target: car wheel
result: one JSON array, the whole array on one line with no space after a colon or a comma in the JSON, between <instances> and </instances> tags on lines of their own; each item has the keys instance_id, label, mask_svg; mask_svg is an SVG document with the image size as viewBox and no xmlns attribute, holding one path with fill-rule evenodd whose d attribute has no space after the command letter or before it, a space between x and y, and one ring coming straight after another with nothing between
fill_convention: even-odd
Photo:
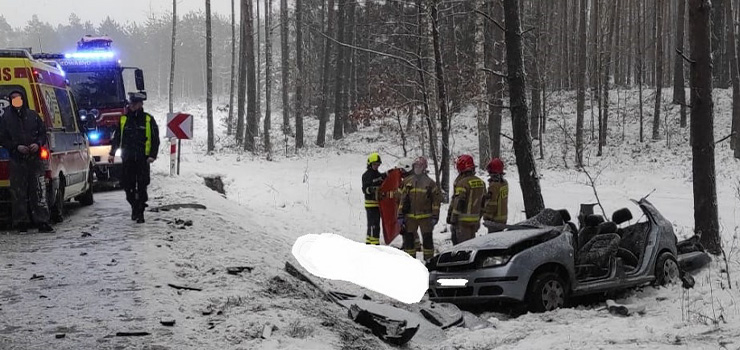
<instances>
[{"instance_id":1,"label":"car wheel","mask_svg":"<svg viewBox=\"0 0 740 350\"><path fill-rule=\"evenodd\" d=\"M566 283L557 273L551 272L546 272L536 275L530 284L527 300L530 311L535 312L542 312L551 311L556 309L565 307L568 300L568 288Z\"/></svg>"},{"instance_id":2,"label":"car wheel","mask_svg":"<svg viewBox=\"0 0 740 350\"><path fill-rule=\"evenodd\" d=\"M680 272L678 264L676 260L672 254L667 252L661 254L657 260L655 268L655 285L664 286L670 284L677 284L680 280Z\"/></svg>"},{"instance_id":3,"label":"car wheel","mask_svg":"<svg viewBox=\"0 0 740 350\"><path fill-rule=\"evenodd\" d=\"M64 210L65 182L64 184L63 176L60 176L59 186L55 194L54 203L51 209L51 218L52 222L57 223L63 222Z\"/></svg>"},{"instance_id":4,"label":"car wheel","mask_svg":"<svg viewBox=\"0 0 740 350\"><path fill-rule=\"evenodd\" d=\"M81 195L77 198L76 198L80 203L81 205L85 206L89 206L93 204L94 203L93 192L93 176L94 174L92 168L89 170L88 179L88 188L86 192Z\"/></svg>"}]
</instances>

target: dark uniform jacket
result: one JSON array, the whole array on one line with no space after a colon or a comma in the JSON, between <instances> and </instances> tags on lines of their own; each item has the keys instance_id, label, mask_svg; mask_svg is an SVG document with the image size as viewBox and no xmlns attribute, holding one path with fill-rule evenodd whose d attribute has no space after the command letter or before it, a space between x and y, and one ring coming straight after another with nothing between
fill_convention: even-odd
<instances>
[{"instance_id":1,"label":"dark uniform jacket","mask_svg":"<svg viewBox=\"0 0 740 350\"><path fill-rule=\"evenodd\" d=\"M441 194L437 185L429 176L425 174L409 176L405 178L401 187L401 195L399 207L399 215L403 214L412 219L422 219L435 217L439 216L441 198Z\"/></svg>"},{"instance_id":2,"label":"dark uniform jacket","mask_svg":"<svg viewBox=\"0 0 740 350\"><path fill-rule=\"evenodd\" d=\"M123 126L123 131L121 136L121 126L116 130L111 141L111 148L110 155L114 155L119 147L122 149L121 156L123 161L142 161L149 157L157 159L159 144L160 146L158 128L156 122L152 116L142 110L135 112L128 110L125 116L125 123ZM149 139L150 145L147 153L147 116L150 124L150 135Z\"/></svg>"},{"instance_id":3,"label":"dark uniform jacket","mask_svg":"<svg viewBox=\"0 0 740 350\"><path fill-rule=\"evenodd\" d=\"M469 224L479 224L482 211L483 198L486 193L486 187L484 181L477 177L471 172L459 174L454 183L454 188L455 192L450 205L450 213L448 213L448 222L452 224L464 223Z\"/></svg>"},{"instance_id":4,"label":"dark uniform jacket","mask_svg":"<svg viewBox=\"0 0 740 350\"><path fill-rule=\"evenodd\" d=\"M47 130L43 119L34 111L24 104L19 110L11 106L5 109L3 116L0 120L0 145L9 151L11 158L18 161L33 159L38 159L39 151L33 154L22 155L17 149L19 145L28 146L35 143L40 147L47 146Z\"/></svg>"},{"instance_id":5,"label":"dark uniform jacket","mask_svg":"<svg viewBox=\"0 0 740 350\"><path fill-rule=\"evenodd\" d=\"M365 199L365 208L375 208L379 207L378 198L378 190L384 179L385 175L376 170L372 169L372 167L368 166L367 170L362 176L362 189Z\"/></svg>"}]
</instances>

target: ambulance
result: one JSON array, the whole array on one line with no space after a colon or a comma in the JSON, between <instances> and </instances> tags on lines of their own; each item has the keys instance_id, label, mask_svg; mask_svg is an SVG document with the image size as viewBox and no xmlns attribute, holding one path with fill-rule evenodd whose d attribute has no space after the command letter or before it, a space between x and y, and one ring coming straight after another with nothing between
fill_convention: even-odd
<instances>
[{"instance_id":1,"label":"ambulance","mask_svg":"<svg viewBox=\"0 0 740 350\"><path fill-rule=\"evenodd\" d=\"M45 175L46 189L43 191L50 209L53 221L58 222L62 220L64 212L64 202L74 199L84 206L93 204L93 178L94 160L90 153L88 138L81 123L76 102L64 72L58 65L37 60L26 50L18 49L0 49L0 119L10 104L7 95L14 91L21 91L25 94L29 107L40 115L47 126L49 145L40 152L46 168ZM9 151L0 147L0 221L7 223L10 218L11 208L10 188L13 184L9 180Z\"/></svg>"}]
</instances>

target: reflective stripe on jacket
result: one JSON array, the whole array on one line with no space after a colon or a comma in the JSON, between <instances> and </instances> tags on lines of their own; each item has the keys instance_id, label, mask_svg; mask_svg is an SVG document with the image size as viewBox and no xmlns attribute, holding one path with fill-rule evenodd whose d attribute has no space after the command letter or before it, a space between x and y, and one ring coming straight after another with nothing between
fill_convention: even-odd
<instances>
[{"instance_id":1,"label":"reflective stripe on jacket","mask_svg":"<svg viewBox=\"0 0 740 350\"><path fill-rule=\"evenodd\" d=\"M465 173L459 175L454 184L454 188L455 194L451 202L450 207L452 211L452 222L476 223L480 221L483 203L483 199L486 193L486 187L484 181L479 178L472 173Z\"/></svg>"},{"instance_id":2,"label":"reflective stripe on jacket","mask_svg":"<svg viewBox=\"0 0 740 350\"><path fill-rule=\"evenodd\" d=\"M489 186L485 201L483 212L483 219L503 224L506 224L508 217L508 184L506 180L496 181L492 179L489 182Z\"/></svg>"},{"instance_id":3,"label":"reflective stripe on jacket","mask_svg":"<svg viewBox=\"0 0 740 350\"><path fill-rule=\"evenodd\" d=\"M439 215L441 199L441 193L436 183L426 174L414 175L405 178L400 190L401 192L399 206L399 215L406 215L407 218L416 219L424 219Z\"/></svg>"}]
</instances>

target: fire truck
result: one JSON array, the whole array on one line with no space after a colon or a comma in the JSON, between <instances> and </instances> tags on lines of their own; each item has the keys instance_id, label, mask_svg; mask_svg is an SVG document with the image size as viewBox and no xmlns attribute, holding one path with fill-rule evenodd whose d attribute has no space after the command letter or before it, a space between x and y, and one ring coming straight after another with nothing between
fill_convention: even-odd
<instances>
[{"instance_id":1,"label":"fire truck","mask_svg":"<svg viewBox=\"0 0 740 350\"><path fill-rule=\"evenodd\" d=\"M85 35L77 44L76 51L62 54L35 54L34 58L58 64L65 73L78 105L81 120L84 122L90 144L90 151L95 161L94 173L96 182L112 185L116 185L120 176L121 161L120 154L116 154L115 161L112 165L107 162L112 136L119 124L120 117L124 114L127 103L127 96L135 92L125 90L124 72L133 71L136 92L146 95L144 81L143 71L136 67L123 66L121 61L112 45L113 41L110 37Z\"/></svg>"}]
</instances>

